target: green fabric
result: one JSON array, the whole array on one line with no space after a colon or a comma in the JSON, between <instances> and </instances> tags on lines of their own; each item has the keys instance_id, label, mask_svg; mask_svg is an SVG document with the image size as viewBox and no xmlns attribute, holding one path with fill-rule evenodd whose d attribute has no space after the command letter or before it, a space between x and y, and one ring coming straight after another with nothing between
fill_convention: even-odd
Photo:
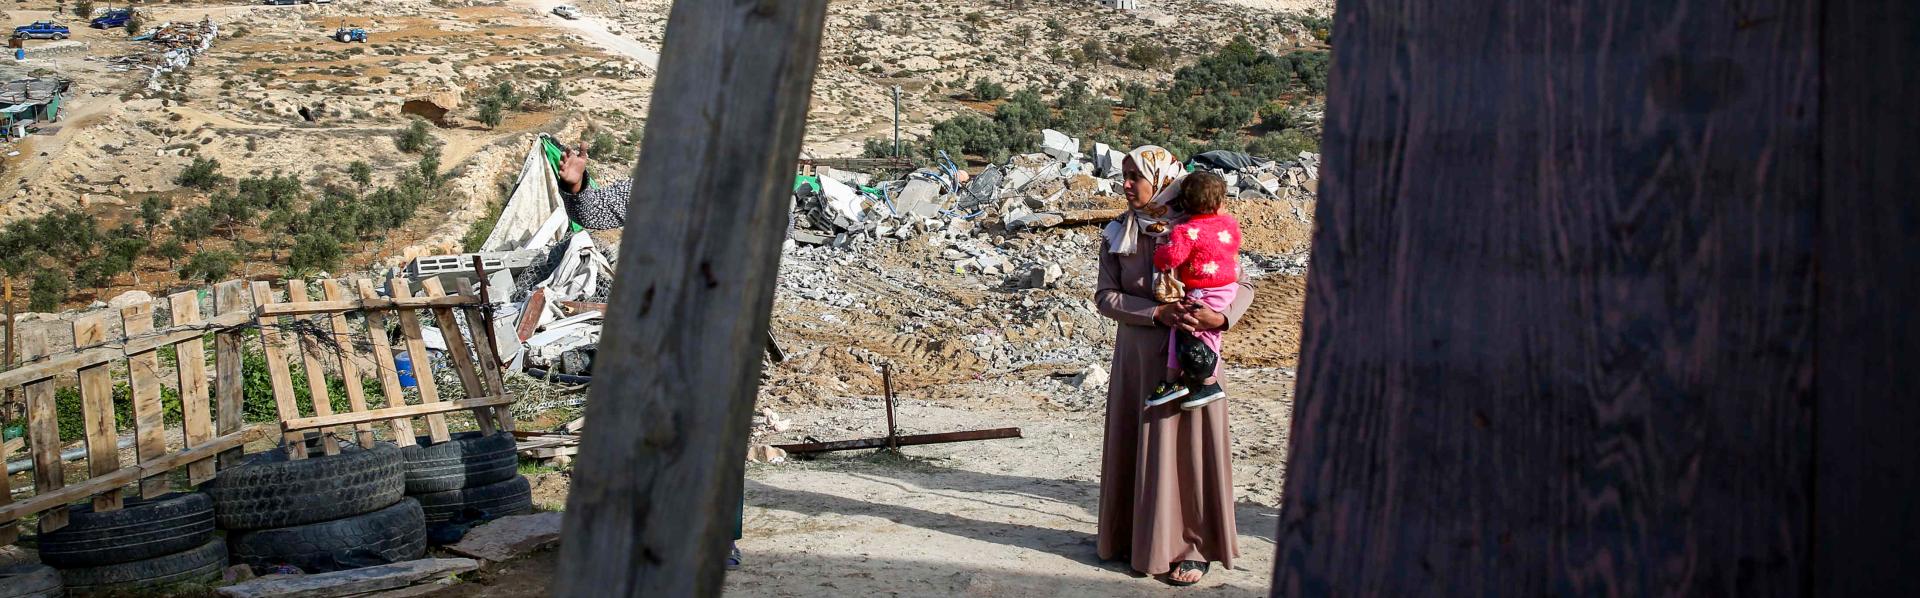
<instances>
[{"instance_id":1,"label":"green fabric","mask_svg":"<svg viewBox=\"0 0 1920 598\"><path fill-rule=\"evenodd\" d=\"M817 192L822 190L818 176L796 175L795 181L793 189L797 192L804 187L811 187Z\"/></svg>"}]
</instances>

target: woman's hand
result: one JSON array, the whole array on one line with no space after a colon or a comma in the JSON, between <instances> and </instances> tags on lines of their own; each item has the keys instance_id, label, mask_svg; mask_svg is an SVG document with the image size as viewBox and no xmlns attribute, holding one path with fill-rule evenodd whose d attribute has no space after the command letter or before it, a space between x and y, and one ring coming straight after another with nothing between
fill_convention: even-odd
<instances>
[{"instance_id":1,"label":"woman's hand","mask_svg":"<svg viewBox=\"0 0 1920 598\"><path fill-rule=\"evenodd\" d=\"M588 161L586 147L583 143L575 148L569 148L561 160L557 176L561 189L569 193L580 193L585 181L585 171Z\"/></svg>"},{"instance_id":2,"label":"woman's hand","mask_svg":"<svg viewBox=\"0 0 1920 598\"><path fill-rule=\"evenodd\" d=\"M1226 326L1226 317L1219 312L1200 304L1164 304L1155 309L1154 318L1157 323L1172 328L1177 328L1190 334L1200 331L1216 330Z\"/></svg>"}]
</instances>

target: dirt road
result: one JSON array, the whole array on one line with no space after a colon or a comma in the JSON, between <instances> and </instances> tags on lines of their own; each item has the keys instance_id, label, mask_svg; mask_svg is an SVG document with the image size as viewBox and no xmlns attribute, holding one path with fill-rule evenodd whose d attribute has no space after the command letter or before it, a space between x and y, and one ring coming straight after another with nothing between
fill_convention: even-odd
<instances>
[{"instance_id":1,"label":"dirt road","mask_svg":"<svg viewBox=\"0 0 1920 598\"><path fill-rule=\"evenodd\" d=\"M591 14L583 13L579 19L566 19L552 14L552 8L568 3L561 0L523 0L519 5L536 9L544 19L543 24L575 32L591 43L613 53L636 59L651 72L658 72L659 54L657 50L645 44L612 32L605 21Z\"/></svg>"}]
</instances>

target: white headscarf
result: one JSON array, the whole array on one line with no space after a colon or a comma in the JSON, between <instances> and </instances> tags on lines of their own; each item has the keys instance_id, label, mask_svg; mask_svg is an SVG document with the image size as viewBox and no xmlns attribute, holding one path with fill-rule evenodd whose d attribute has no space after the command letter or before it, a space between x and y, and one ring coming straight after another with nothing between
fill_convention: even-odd
<instances>
[{"instance_id":1,"label":"white headscarf","mask_svg":"<svg viewBox=\"0 0 1920 598\"><path fill-rule=\"evenodd\" d=\"M1179 181L1188 173L1170 151L1154 144L1135 148L1127 154L1127 158L1144 175L1154 191L1154 197L1150 205L1143 209L1129 209L1118 218L1107 225L1103 231L1110 253L1123 256L1136 254L1138 236L1142 233L1155 237L1163 237L1171 231L1167 224L1170 209L1165 205L1179 193Z\"/></svg>"}]
</instances>

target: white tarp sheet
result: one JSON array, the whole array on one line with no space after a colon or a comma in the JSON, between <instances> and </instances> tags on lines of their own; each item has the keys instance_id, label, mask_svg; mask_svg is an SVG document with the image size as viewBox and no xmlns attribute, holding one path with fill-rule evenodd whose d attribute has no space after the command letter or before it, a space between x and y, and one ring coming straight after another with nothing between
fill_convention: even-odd
<instances>
[{"instance_id":1,"label":"white tarp sheet","mask_svg":"<svg viewBox=\"0 0 1920 598\"><path fill-rule=\"evenodd\" d=\"M518 184L489 236L480 251L511 251L525 248L546 246L556 239L565 225L565 212L557 182L543 150L541 140L536 137L524 161ZM551 219L561 218L560 227L550 227ZM549 238L538 238L544 232Z\"/></svg>"}]
</instances>

